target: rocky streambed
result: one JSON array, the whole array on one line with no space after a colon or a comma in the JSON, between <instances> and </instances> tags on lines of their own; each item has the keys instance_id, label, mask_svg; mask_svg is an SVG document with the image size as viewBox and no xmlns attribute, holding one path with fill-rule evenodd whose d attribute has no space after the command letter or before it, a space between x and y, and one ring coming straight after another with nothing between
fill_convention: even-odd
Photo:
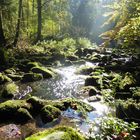
<instances>
[{"instance_id":1,"label":"rocky streambed","mask_svg":"<svg viewBox=\"0 0 140 140\"><path fill-rule=\"evenodd\" d=\"M39 134L32 136L28 139L36 138L41 139L46 135L46 139L50 139L50 137L56 137L59 133L60 137L57 139L62 139L70 131L70 137L81 139L86 139L83 137L90 133L91 127L93 127L94 122L96 123L95 128L92 132L94 134L101 134L98 126L99 118L109 117L109 115L116 116L129 122L135 121L139 123L139 88L140 84L139 77L139 56L131 57L123 52L117 55L111 51L102 52L94 49L86 49L76 53L80 60L79 62L74 60L65 61L68 66L63 66L58 68L43 67L35 62L27 62L24 67L25 69L23 74L21 71L15 72L12 68L1 73L1 82L6 84L1 94L0 115L1 124L0 131L0 136L3 139L24 139L34 133L50 128L56 128L51 130L51 135L47 130ZM81 136L76 132L68 128L68 131L63 125L68 127L70 126L80 131L84 136ZM13 83L10 79L14 81L20 81ZM20 76L20 80L16 79ZM8 82L4 81L8 79ZM43 78L48 78L44 80Z\"/></svg>"}]
</instances>

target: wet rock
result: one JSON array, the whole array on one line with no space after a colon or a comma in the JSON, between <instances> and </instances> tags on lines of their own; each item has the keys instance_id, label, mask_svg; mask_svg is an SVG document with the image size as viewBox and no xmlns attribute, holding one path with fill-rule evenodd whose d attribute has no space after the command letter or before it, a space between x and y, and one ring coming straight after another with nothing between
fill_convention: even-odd
<instances>
[{"instance_id":1,"label":"wet rock","mask_svg":"<svg viewBox=\"0 0 140 140\"><path fill-rule=\"evenodd\" d=\"M20 81L25 82L32 82L42 80L43 78L42 74L38 73L26 73L25 75L24 73L22 80Z\"/></svg>"},{"instance_id":2,"label":"wet rock","mask_svg":"<svg viewBox=\"0 0 140 140\"><path fill-rule=\"evenodd\" d=\"M20 140L21 138L21 129L19 128L20 127L14 124L10 124L8 125L7 125L0 127L0 139L3 140Z\"/></svg>"},{"instance_id":3,"label":"wet rock","mask_svg":"<svg viewBox=\"0 0 140 140\"><path fill-rule=\"evenodd\" d=\"M56 74L54 72L49 69L48 69L44 67L34 67L30 70L32 70L32 72L37 73L39 73L43 75L43 78L51 78Z\"/></svg>"},{"instance_id":4,"label":"wet rock","mask_svg":"<svg viewBox=\"0 0 140 140\"><path fill-rule=\"evenodd\" d=\"M86 139L75 130L71 128L62 126L60 127L55 128L47 130L46 130L42 132L37 133L25 139L28 140L38 140L36 139L40 140L39 139L49 140L53 139L52 140L56 139L54 140L66 140L64 139L71 140L84 140Z\"/></svg>"},{"instance_id":5,"label":"wet rock","mask_svg":"<svg viewBox=\"0 0 140 140\"><path fill-rule=\"evenodd\" d=\"M18 123L23 122L27 122L29 120L33 119L32 115L31 115L27 109L23 108L19 108L16 113L16 115L18 118L17 117L17 122L20 122Z\"/></svg>"},{"instance_id":6,"label":"wet rock","mask_svg":"<svg viewBox=\"0 0 140 140\"><path fill-rule=\"evenodd\" d=\"M43 100L37 97L33 96L31 97L28 99L27 98L27 103L30 103L31 104L33 108L32 107L32 112L33 114L37 114L40 113L41 109L47 104L49 103L45 100Z\"/></svg>"},{"instance_id":7,"label":"wet rock","mask_svg":"<svg viewBox=\"0 0 140 140\"><path fill-rule=\"evenodd\" d=\"M38 67L40 65L36 62L28 62L26 66L26 69L30 70L34 67Z\"/></svg>"},{"instance_id":8,"label":"wet rock","mask_svg":"<svg viewBox=\"0 0 140 140\"><path fill-rule=\"evenodd\" d=\"M1 95L3 98L13 98L19 91L19 87L14 83L7 83L4 87L4 88Z\"/></svg>"},{"instance_id":9,"label":"wet rock","mask_svg":"<svg viewBox=\"0 0 140 140\"><path fill-rule=\"evenodd\" d=\"M22 123L23 121L27 121L27 119L31 119L32 118L29 112L29 109L30 111L32 107L31 104L28 103L24 100L9 100L0 104L0 120L1 122L12 121L18 122Z\"/></svg>"},{"instance_id":10,"label":"wet rock","mask_svg":"<svg viewBox=\"0 0 140 140\"><path fill-rule=\"evenodd\" d=\"M17 71L13 68L9 68L11 69L7 69L3 72L6 74L15 74L16 72Z\"/></svg>"},{"instance_id":11,"label":"wet rock","mask_svg":"<svg viewBox=\"0 0 140 140\"><path fill-rule=\"evenodd\" d=\"M92 73L94 71L94 67L85 66L80 68L77 70L78 75L79 74L88 75Z\"/></svg>"},{"instance_id":12,"label":"wet rock","mask_svg":"<svg viewBox=\"0 0 140 140\"><path fill-rule=\"evenodd\" d=\"M78 56L74 55L71 55L67 56L67 59L71 61L77 61L78 60Z\"/></svg>"},{"instance_id":13,"label":"wet rock","mask_svg":"<svg viewBox=\"0 0 140 140\"><path fill-rule=\"evenodd\" d=\"M99 96L93 96L91 97L90 97L87 99L89 103L90 102L96 102L101 101L101 97Z\"/></svg>"},{"instance_id":14,"label":"wet rock","mask_svg":"<svg viewBox=\"0 0 140 140\"><path fill-rule=\"evenodd\" d=\"M55 119L56 119L61 115L61 111L57 108L53 106L49 105L47 105L43 107L41 111L41 118L44 123L47 123L53 121Z\"/></svg>"},{"instance_id":15,"label":"wet rock","mask_svg":"<svg viewBox=\"0 0 140 140\"><path fill-rule=\"evenodd\" d=\"M0 73L0 84L4 84L8 82L12 82L12 79L5 75L6 74Z\"/></svg>"},{"instance_id":16,"label":"wet rock","mask_svg":"<svg viewBox=\"0 0 140 140\"><path fill-rule=\"evenodd\" d=\"M98 80L102 77L98 76L90 76L86 78L85 82L85 86L93 86L100 87L99 81Z\"/></svg>"},{"instance_id":17,"label":"wet rock","mask_svg":"<svg viewBox=\"0 0 140 140\"><path fill-rule=\"evenodd\" d=\"M23 76L15 74L8 74L6 75L14 81L20 81L21 80Z\"/></svg>"}]
</instances>

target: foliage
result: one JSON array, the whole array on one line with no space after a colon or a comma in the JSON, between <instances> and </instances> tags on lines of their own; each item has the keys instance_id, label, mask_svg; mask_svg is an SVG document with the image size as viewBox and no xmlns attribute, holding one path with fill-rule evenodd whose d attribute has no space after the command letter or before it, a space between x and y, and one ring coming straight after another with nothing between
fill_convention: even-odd
<instances>
[{"instance_id":1,"label":"foliage","mask_svg":"<svg viewBox=\"0 0 140 140\"><path fill-rule=\"evenodd\" d=\"M110 140L115 139L120 140L124 139L122 140L131 140L135 137L134 136L132 133L137 127L138 126L134 123L128 124L130 123L125 122L122 120L117 118L111 117L105 117L99 120L100 123L98 124L99 129L98 133L92 136L92 135L90 136L89 140L103 140L105 139ZM94 126L90 129L91 135L93 131L94 133Z\"/></svg>"},{"instance_id":2,"label":"foliage","mask_svg":"<svg viewBox=\"0 0 140 140\"><path fill-rule=\"evenodd\" d=\"M105 16L109 17L107 21L105 22L103 26L107 25L111 23L114 23L114 25L113 29L102 34L101 33L101 37L105 38L109 38L105 41L105 45L108 45L110 41L115 40L124 47L137 47L139 43L140 34L139 29L140 31L140 5L139 0L119 0L119 2L117 1L115 2L111 5L106 6L109 10L110 8L109 12L106 13Z\"/></svg>"}]
</instances>

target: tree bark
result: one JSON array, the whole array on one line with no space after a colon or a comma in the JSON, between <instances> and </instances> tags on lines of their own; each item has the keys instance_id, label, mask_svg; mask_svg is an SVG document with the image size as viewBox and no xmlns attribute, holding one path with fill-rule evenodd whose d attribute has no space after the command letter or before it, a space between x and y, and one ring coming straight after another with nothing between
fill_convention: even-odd
<instances>
[{"instance_id":1,"label":"tree bark","mask_svg":"<svg viewBox=\"0 0 140 140\"><path fill-rule=\"evenodd\" d=\"M19 0L19 4L18 17L16 29L16 32L14 42L13 44L16 48L18 40L19 36L20 29L20 25L22 13L22 0Z\"/></svg>"},{"instance_id":2,"label":"tree bark","mask_svg":"<svg viewBox=\"0 0 140 140\"><path fill-rule=\"evenodd\" d=\"M0 46L2 46L6 45L6 40L4 34L2 22L2 14L0 10Z\"/></svg>"},{"instance_id":3,"label":"tree bark","mask_svg":"<svg viewBox=\"0 0 140 140\"><path fill-rule=\"evenodd\" d=\"M37 29L38 27L37 32L37 37L36 41L37 41L41 40L41 36L42 26L42 19L41 8L42 10L41 4L41 0L37 0L37 4L38 16L38 25Z\"/></svg>"}]
</instances>

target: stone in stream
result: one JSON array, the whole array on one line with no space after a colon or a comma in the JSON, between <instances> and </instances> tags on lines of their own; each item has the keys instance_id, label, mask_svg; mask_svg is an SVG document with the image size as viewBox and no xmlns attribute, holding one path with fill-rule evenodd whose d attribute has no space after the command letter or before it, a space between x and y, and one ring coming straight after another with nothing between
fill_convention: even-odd
<instances>
[{"instance_id":1,"label":"stone in stream","mask_svg":"<svg viewBox=\"0 0 140 140\"><path fill-rule=\"evenodd\" d=\"M17 140L21 139L21 129L19 128L20 127L14 124L10 124L8 125L7 125L0 127L0 139L3 140Z\"/></svg>"},{"instance_id":2,"label":"stone in stream","mask_svg":"<svg viewBox=\"0 0 140 140\"><path fill-rule=\"evenodd\" d=\"M34 67L30 70L35 73L39 73L43 75L43 78L51 78L56 74L54 72L49 69L48 69L44 67Z\"/></svg>"},{"instance_id":3,"label":"stone in stream","mask_svg":"<svg viewBox=\"0 0 140 140\"><path fill-rule=\"evenodd\" d=\"M19 91L19 87L14 83L8 83L4 86L1 96L4 98L13 98Z\"/></svg>"},{"instance_id":4,"label":"stone in stream","mask_svg":"<svg viewBox=\"0 0 140 140\"><path fill-rule=\"evenodd\" d=\"M85 140L85 138L79 133L75 130L69 127L59 126L61 127L58 127L46 130L42 132L39 132L25 139L28 140Z\"/></svg>"},{"instance_id":5,"label":"stone in stream","mask_svg":"<svg viewBox=\"0 0 140 140\"><path fill-rule=\"evenodd\" d=\"M32 82L42 80L43 78L42 74L38 73L25 73L23 76L22 80L20 81L23 82Z\"/></svg>"},{"instance_id":6,"label":"stone in stream","mask_svg":"<svg viewBox=\"0 0 140 140\"><path fill-rule=\"evenodd\" d=\"M61 111L57 108L51 105L47 105L43 107L41 111L41 118L44 123L52 122L52 121L56 119L61 115Z\"/></svg>"},{"instance_id":7,"label":"stone in stream","mask_svg":"<svg viewBox=\"0 0 140 140\"><path fill-rule=\"evenodd\" d=\"M0 73L0 84L4 84L8 82L12 82L12 79L5 75L6 74Z\"/></svg>"},{"instance_id":8,"label":"stone in stream","mask_svg":"<svg viewBox=\"0 0 140 140\"><path fill-rule=\"evenodd\" d=\"M12 121L20 123L25 122L33 118L31 114L30 113L31 108L32 108L31 104L27 103L26 100L10 100L6 101L0 104L0 120L1 122Z\"/></svg>"}]
</instances>

